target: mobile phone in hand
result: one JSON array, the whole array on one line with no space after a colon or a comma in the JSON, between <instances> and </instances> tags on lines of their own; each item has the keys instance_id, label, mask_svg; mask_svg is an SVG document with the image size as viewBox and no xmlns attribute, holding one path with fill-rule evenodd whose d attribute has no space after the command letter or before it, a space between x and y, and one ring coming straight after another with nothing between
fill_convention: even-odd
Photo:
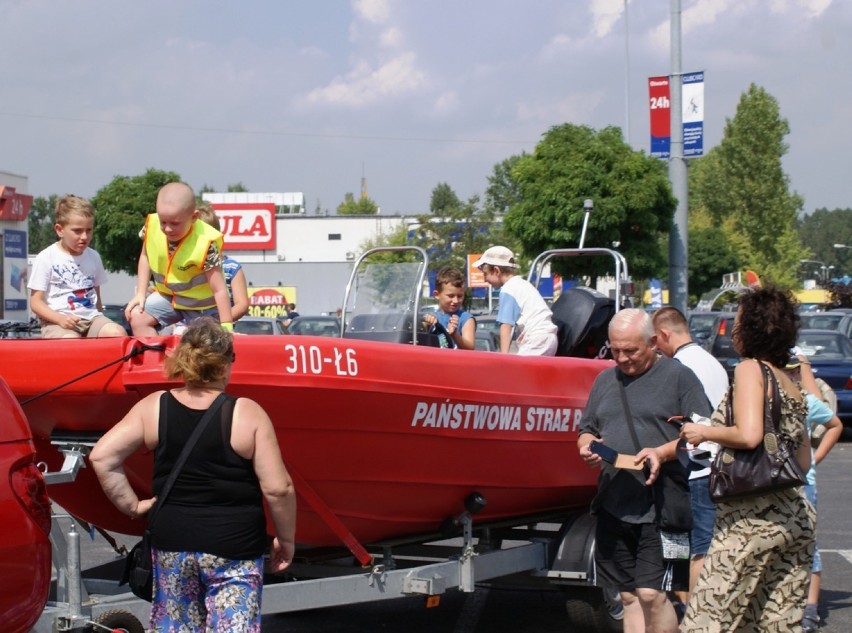
<instances>
[{"instance_id":1,"label":"mobile phone in hand","mask_svg":"<svg viewBox=\"0 0 852 633\"><path fill-rule=\"evenodd\" d=\"M679 430L682 428L683 424L690 421L688 417L681 415L675 415L677 416L672 416L667 419L667 422L675 426Z\"/></svg>"},{"instance_id":2,"label":"mobile phone in hand","mask_svg":"<svg viewBox=\"0 0 852 633\"><path fill-rule=\"evenodd\" d=\"M598 455L605 461L611 464L615 464L618 454L615 450L595 440L590 442L589 447L592 452Z\"/></svg>"}]
</instances>

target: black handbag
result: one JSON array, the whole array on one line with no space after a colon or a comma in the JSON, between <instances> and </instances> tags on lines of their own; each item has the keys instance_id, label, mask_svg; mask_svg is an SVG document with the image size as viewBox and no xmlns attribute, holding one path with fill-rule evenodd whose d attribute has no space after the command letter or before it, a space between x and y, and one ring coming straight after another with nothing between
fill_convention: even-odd
<instances>
[{"instance_id":1,"label":"black handbag","mask_svg":"<svg viewBox=\"0 0 852 633\"><path fill-rule=\"evenodd\" d=\"M661 530L672 532L689 532L693 526L693 517L688 470L678 461L670 461L662 464L657 478L652 486L652 491L656 513L656 523ZM637 453L642 449L634 425L620 371L617 377L625 416ZM655 426L665 443L672 441L659 426Z\"/></svg>"},{"instance_id":2,"label":"black handbag","mask_svg":"<svg viewBox=\"0 0 852 633\"><path fill-rule=\"evenodd\" d=\"M758 495L775 490L801 486L806 483L806 476L797 459L797 442L791 435L780 432L780 394L777 381L771 370L761 362L764 378L772 389L771 406L768 396L764 395L764 439L755 449L735 449L721 447L711 466L709 489L711 499L716 502ZM725 419L726 426L733 426L733 386L730 386L727 396Z\"/></svg>"},{"instance_id":3,"label":"black handbag","mask_svg":"<svg viewBox=\"0 0 852 633\"><path fill-rule=\"evenodd\" d=\"M157 501L148 514L148 524L141 541L132 548L125 561L125 566L120 584L128 584L132 594L151 603L153 595L153 562L151 536L151 528L158 510L164 503L188 457L209 422L219 410L228 396L222 392L214 401L196 426L187 442L184 446L170 474L161 491ZM161 417L166 414L166 405L168 398L165 393L160 402Z\"/></svg>"}]
</instances>

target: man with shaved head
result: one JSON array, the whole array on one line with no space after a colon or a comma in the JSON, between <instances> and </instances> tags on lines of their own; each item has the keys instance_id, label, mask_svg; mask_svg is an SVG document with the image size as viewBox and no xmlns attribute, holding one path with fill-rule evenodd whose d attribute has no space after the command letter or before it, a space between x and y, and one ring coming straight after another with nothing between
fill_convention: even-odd
<instances>
[{"instance_id":1,"label":"man with shaved head","mask_svg":"<svg viewBox=\"0 0 852 633\"><path fill-rule=\"evenodd\" d=\"M205 222L198 222L195 194L186 183L174 182L163 186L158 193L155 213L148 215L143 233L143 246L139 261L136 293L126 307L125 313L135 335L144 336L156 335L157 327L163 327L182 321L189 322L201 316L210 316L219 320L223 328L233 331L233 326L229 295L222 270L223 235ZM148 284L153 275L154 291L148 295Z\"/></svg>"},{"instance_id":2,"label":"man with shaved head","mask_svg":"<svg viewBox=\"0 0 852 633\"><path fill-rule=\"evenodd\" d=\"M577 443L581 457L591 466L601 467L597 493L591 508L597 518L595 559L598 583L619 591L624 607L624 630L675 633L678 627L677 617L666 591L685 588L688 572L688 560L668 560L663 557L662 535L658 525L652 485L661 473L661 465L665 463L664 476L669 477L678 469L685 489L687 473L676 457L679 430L666 420L673 416L696 413L709 417L710 407L700 381L690 369L658 353L653 325L645 310L625 309L615 315L609 324L609 337L612 355L616 365L601 372L594 382L582 419ZM591 447L593 441L603 444L622 457L607 464Z\"/></svg>"}]
</instances>

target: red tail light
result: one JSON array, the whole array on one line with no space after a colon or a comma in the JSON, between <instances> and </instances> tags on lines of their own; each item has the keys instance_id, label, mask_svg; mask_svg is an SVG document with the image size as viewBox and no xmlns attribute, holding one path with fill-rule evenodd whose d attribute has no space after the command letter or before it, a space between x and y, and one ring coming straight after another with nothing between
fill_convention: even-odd
<instances>
[{"instance_id":1,"label":"red tail light","mask_svg":"<svg viewBox=\"0 0 852 633\"><path fill-rule=\"evenodd\" d=\"M848 390L852 390L852 376L850 376L850 377L847 381L845 389Z\"/></svg>"},{"instance_id":2,"label":"red tail light","mask_svg":"<svg viewBox=\"0 0 852 633\"><path fill-rule=\"evenodd\" d=\"M727 319L721 319L719 324L718 331L718 335L720 336L724 336L726 335L727 327Z\"/></svg>"},{"instance_id":3,"label":"red tail light","mask_svg":"<svg viewBox=\"0 0 852 633\"><path fill-rule=\"evenodd\" d=\"M21 504L44 532L49 535L51 524L51 513L50 502L46 491L46 487L41 473L34 464L30 462L19 467L12 471L11 476L12 489Z\"/></svg>"}]
</instances>

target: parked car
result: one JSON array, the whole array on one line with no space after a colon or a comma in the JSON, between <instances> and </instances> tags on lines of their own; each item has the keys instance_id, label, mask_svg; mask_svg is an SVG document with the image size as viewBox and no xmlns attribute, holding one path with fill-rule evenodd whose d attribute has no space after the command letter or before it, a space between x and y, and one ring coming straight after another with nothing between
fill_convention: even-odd
<instances>
[{"instance_id":1,"label":"parked car","mask_svg":"<svg viewBox=\"0 0 852 633\"><path fill-rule=\"evenodd\" d=\"M501 325L497 320L495 315L491 314L487 315L475 315L477 330L477 335L482 330L491 333L495 341L496 347L496 351L500 351L500 331ZM517 329L513 333L513 339L510 345L510 353L515 353L517 350Z\"/></svg>"},{"instance_id":2,"label":"parked car","mask_svg":"<svg viewBox=\"0 0 852 633\"><path fill-rule=\"evenodd\" d=\"M336 337L340 336L340 320L335 316L329 316L325 315L311 316L306 316L295 317L289 320L286 330L288 334L302 335L325 336Z\"/></svg>"},{"instance_id":3,"label":"parked car","mask_svg":"<svg viewBox=\"0 0 852 633\"><path fill-rule=\"evenodd\" d=\"M815 377L823 379L834 391L837 397L838 415L845 427L852 428L852 341L839 332L831 330L801 329L797 339L797 345L803 354L808 357Z\"/></svg>"},{"instance_id":4,"label":"parked car","mask_svg":"<svg viewBox=\"0 0 852 633\"><path fill-rule=\"evenodd\" d=\"M0 619L3 631L28 631L39 617L47 601L51 580L51 548L49 537L51 522L51 509L43 477L35 462L35 451L28 422L20 406L5 382L0 377L0 518Z\"/></svg>"},{"instance_id":5,"label":"parked car","mask_svg":"<svg viewBox=\"0 0 852 633\"><path fill-rule=\"evenodd\" d=\"M802 329L814 329L835 330L842 333L847 337L852 338L852 309L835 309L824 312L805 312L800 314Z\"/></svg>"},{"instance_id":6,"label":"parked car","mask_svg":"<svg viewBox=\"0 0 852 633\"><path fill-rule=\"evenodd\" d=\"M285 329L278 319L271 317L254 317L244 316L234 323L234 331L236 334L257 335L282 335L286 333Z\"/></svg>"},{"instance_id":7,"label":"parked car","mask_svg":"<svg viewBox=\"0 0 852 633\"><path fill-rule=\"evenodd\" d=\"M716 358L726 369L730 376L734 375L732 370L739 360L739 354L734 350L731 339L736 313L732 312L710 311L712 312L692 312L688 318L688 326L693 341L702 346Z\"/></svg>"},{"instance_id":8,"label":"parked car","mask_svg":"<svg viewBox=\"0 0 852 633\"><path fill-rule=\"evenodd\" d=\"M132 330L130 325L125 316L125 305L109 304L105 304L103 307L103 312L105 316L114 322L123 326L128 335L132 335Z\"/></svg>"},{"instance_id":9,"label":"parked car","mask_svg":"<svg viewBox=\"0 0 852 633\"><path fill-rule=\"evenodd\" d=\"M500 352L500 344L499 333L495 333L494 331L484 328L477 328L475 335L475 350Z\"/></svg>"}]
</instances>

